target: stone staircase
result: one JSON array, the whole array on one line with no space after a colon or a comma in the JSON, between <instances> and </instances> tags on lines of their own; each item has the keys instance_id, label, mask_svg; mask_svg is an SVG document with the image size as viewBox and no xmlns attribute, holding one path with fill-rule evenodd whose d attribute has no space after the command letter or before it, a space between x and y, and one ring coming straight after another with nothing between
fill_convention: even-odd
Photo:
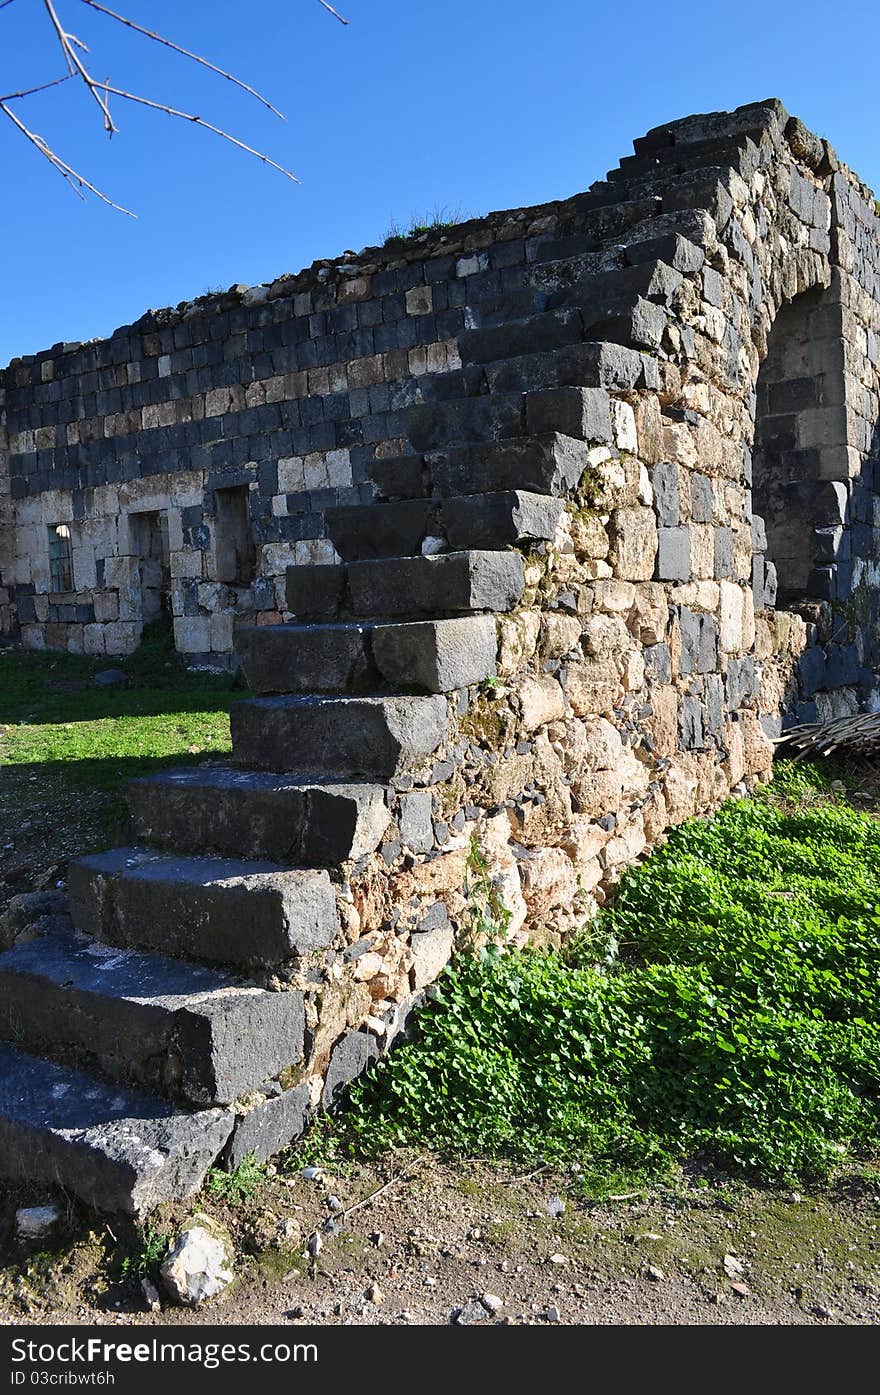
<instances>
[{"instance_id":1,"label":"stone staircase","mask_svg":"<svg viewBox=\"0 0 880 1395\"><path fill-rule=\"evenodd\" d=\"M175 770L133 782L129 789L131 845L83 858L70 867L70 912L38 915L0 956L0 1169L8 1177L54 1180L99 1208L137 1212L193 1192L218 1157L231 1166L253 1148L264 1158L301 1132L311 1111L380 1053L380 1036L344 1021L316 1066L316 1041L325 1029L308 1006L329 960L354 961L341 931L348 880L376 856L388 829L403 824L402 801L420 794L429 832L431 791L446 777L455 725L473 688L496 673L496 616L515 610L525 592L524 555L554 539L568 494L578 488L591 447L615 440L614 394L654 387L667 307L703 256L678 230L657 234L657 199L648 192L616 189L585 197L581 232L539 246L528 283L477 306L459 344L461 369L418 379L418 399L407 411L411 453L375 459L370 470L376 503L328 510L326 525L340 564L289 568L286 602L297 623L241 629L236 643L252 696L232 708L232 763ZM410 997L385 1013L387 1045L422 986L411 973Z\"/></svg>"}]
</instances>

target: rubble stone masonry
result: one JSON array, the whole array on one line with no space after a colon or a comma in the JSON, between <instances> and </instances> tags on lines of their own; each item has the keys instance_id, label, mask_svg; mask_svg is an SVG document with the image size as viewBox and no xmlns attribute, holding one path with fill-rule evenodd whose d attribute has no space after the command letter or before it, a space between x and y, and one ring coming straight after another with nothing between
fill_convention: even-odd
<instances>
[{"instance_id":1,"label":"rubble stone masonry","mask_svg":"<svg viewBox=\"0 0 880 1395\"><path fill-rule=\"evenodd\" d=\"M266 1153L394 1039L409 1009L472 924L475 881L506 909L508 941L558 941L593 913L623 869L672 826L766 777L782 725L877 707L880 576L880 229L872 195L822 141L773 100L661 125L589 192L314 265L300 274L147 315L106 339L15 360L0 378L0 610L4 631L27 645L109 655L135 648L145 619L168 606L179 651L192 663L241 663L255 697L233 709L233 766L245 775L191 773L132 791L133 838L140 844L331 869L308 874L316 922L267 969L262 986L304 995L305 1047L296 1071L238 1108L243 1119L265 1104L279 1123L241 1127ZM84 860L72 880L77 928L125 945L148 882L136 850ZM160 897L150 918L162 950L179 931L182 900L164 925ZM187 887L189 917L205 887L186 860L166 873ZM71 590L52 590L69 547ZM231 880L255 896L241 864Z\"/></svg>"}]
</instances>

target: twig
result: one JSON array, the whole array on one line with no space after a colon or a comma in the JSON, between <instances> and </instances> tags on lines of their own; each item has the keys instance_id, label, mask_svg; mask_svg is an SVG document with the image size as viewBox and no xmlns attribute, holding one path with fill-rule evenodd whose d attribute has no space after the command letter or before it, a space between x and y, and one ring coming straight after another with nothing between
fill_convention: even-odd
<instances>
[{"instance_id":1,"label":"twig","mask_svg":"<svg viewBox=\"0 0 880 1395\"><path fill-rule=\"evenodd\" d=\"M359 1201L348 1207L334 1214L334 1219L341 1220L371 1202L380 1195L386 1192L403 1180L413 1172L426 1160L422 1155L393 1178Z\"/></svg>"},{"instance_id":2,"label":"twig","mask_svg":"<svg viewBox=\"0 0 880 1395\"><path fill-rule=\"evenodd\" d=\"M296 175L264 154L234 137L229 133L198 116L109 85L102 85L102 90L123 99L201 126L217 135L275 169L296 183L301 183Z\"/></svg>"},{"instance_id":3,"label":"twig","mask_svg":"<svg viewBox=\"0 0 880 1395\"><path fill-rule=\"evenodd\" d=\"M287 118L266 98L254 88L205 58L177 44L160 34L143 27L126 17L93 0L81 0L84 4L142 35L167 47L228 80L258 100L283 121Z\"/></svg>"},{"instance_id":4,"label":"twig","mask_svg":"<svg viewBox=\"0 0 880 1395\"><path fill-rule=\"evenodd\" d=\"M512 1185L530 1180L535 1177L547 1171L550 1165L544 1164L527 1174L511 1177L503 1180L503 1185Z\"/></svg>"},{"instance_id":5,"label":"twig","mask_svg":"<svg viewBox=\"0 0 880 1395\"><path fill-rule=\"evenodd\" d=\"M88 189L91 193L114 209L132 218L137 217L133 212L114 202L93 184L59 157L41 136L30 130L4 101L0 101L0 109L22 133L62 176L78 197L83 198L80 188Z\"/></svg>"},{"instance_id":6,"label":"twig","mask_svg":"<svg viewBox=\"0 0 880 1395\"><path fill-rule=\"evenodd\" d=\"M44 7L54 28L71 74L78 74L101 109L103 116L105 129L110 136L118 129L113 121L106 98L100 95L102 87L93 79L76 52L77 47L87 53L88 47L74 35L65 30L57 14L52 0L43 0Z\"/></svg>"},{"instance_id":7,"label":"twig","mask_svg":"<svg viewBox=\"0 0 880 1395\"><path fill-rule=\"evenodd\" d=\"M340 21L344 25L348 25L349 21L338 13L328 2L328 0L319 0L320 4Z\"/></svg>"},{"instance_id":8,"label":"twig","mask_svg":"<svg viewBox=\"0 0 880 1395\"><path fill-rule=\"evenodd\" d=\"M75 75L68 73L60 77L31 88L0 96L0 101L6 102L27 97L69 81ZM5 3L11 3L11 0L5 0Z\"/></svg>"}]
</instances>

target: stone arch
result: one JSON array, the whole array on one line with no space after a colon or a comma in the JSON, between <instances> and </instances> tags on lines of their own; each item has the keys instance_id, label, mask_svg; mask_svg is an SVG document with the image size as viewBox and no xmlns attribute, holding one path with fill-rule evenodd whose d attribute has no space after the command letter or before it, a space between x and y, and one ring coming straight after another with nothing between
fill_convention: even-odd
<instances>
[{"instance_id":1,"label":"stone arch","mask_svg":"<svg viewBox=\"0 0 880 1395\"><path fill-rule=\"evenodd\" d=\"M840 328L840 311L827 288L818 285L783 302L771 326L756 382L752 496L756 574L766 604L795 610L817 599L838 599L848 592L851 575L851 551L846 481L847 451L844 351Z\"/></svg>"}]
</instances>

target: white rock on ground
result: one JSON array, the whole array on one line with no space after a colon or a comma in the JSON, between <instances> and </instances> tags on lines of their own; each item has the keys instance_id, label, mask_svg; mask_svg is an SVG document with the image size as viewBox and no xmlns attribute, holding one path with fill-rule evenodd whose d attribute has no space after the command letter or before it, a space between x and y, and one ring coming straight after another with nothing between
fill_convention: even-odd
<instances>
[{"instance_id":1,"label":"white rock on ground","mask_svg":"<svg viewBox=\"0 0 880 1395\"><path fill-rule=\"evenodd\" d=\"M36 1239L41 1238L49 1234L59 1222L61 1214L60 1208L56 1204L36 1207L21 1208L16 1211L16 1232L19 1238L28 1239Z\"/></svg>"},{"instance_id":2,"label":"white rock on ground","mask_svg":"<svg viewBox=\"0 0 880 1395\"><path fill-rule=\"evenodd\" d=\"M201 1224L192 1224L180 1234L161 1267L161 1277L167 1291L174 1301L188 1305L198 1305L222 1293L233 1280L232 1263L227 1243L214 1231Z\"/></svg>"}]
</instances>

